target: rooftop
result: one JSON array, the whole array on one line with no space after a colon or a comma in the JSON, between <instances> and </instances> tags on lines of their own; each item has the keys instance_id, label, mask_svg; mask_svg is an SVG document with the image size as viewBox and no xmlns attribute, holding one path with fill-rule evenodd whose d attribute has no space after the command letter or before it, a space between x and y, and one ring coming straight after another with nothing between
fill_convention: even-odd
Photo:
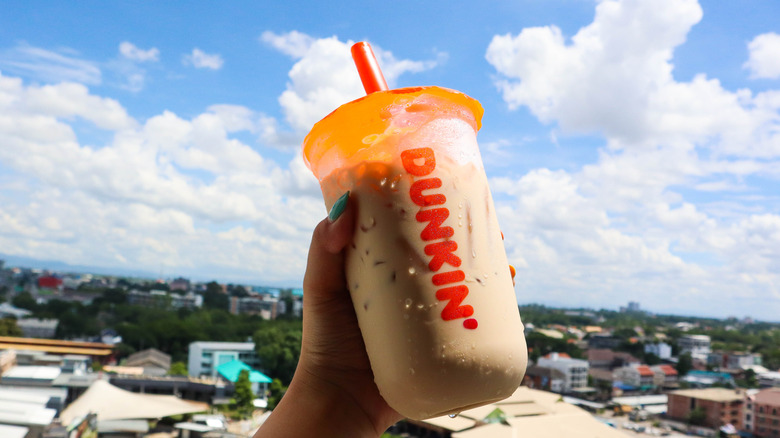
<instances>
[{"instance_id":1,"label":"rooftop","mask_svg":"<svg viewBox=\"0 0 780 438\"><path fill-rule=\"evenodd\" d=\"M756 403L767 404L771 405L780 406L780 388L770 388L761 391L754 395L754 399Z\"/></svg>"},{"instance_id":2,"label":"rooftop","mask_svg":"<svg viewBox=\"0 0 780 438\"><path fill-rule=\"evenodd\" d=\"M673 391L670 394L683 396L702 400L706 400L718 402L727 402L743 400L744 394L735 390L723 388L705 388L703 389L689 389Z\"/></svg>"}]
</instances>

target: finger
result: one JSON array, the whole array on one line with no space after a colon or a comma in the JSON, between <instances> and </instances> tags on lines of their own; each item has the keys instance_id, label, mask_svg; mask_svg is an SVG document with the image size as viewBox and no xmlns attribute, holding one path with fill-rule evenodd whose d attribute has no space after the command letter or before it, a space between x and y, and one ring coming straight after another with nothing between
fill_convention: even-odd
<instances>
[{"instance_id":1,"label":"finger","mask_svg":"<svg viewBox=\"0 0 780 438\"><path fill-rule=\"evenodd\" d=\"M336 220L325 219L318 224L314 231L308 257L306 272L304 278L304 298L308 296L312 298L325 299L331 298L336 294L341 295L346 290L344 270L344 248L350 243L354 229L355 213L354 203L352 199L347 198L347 204L343 213Z\"/></svg>"}]
</instances>

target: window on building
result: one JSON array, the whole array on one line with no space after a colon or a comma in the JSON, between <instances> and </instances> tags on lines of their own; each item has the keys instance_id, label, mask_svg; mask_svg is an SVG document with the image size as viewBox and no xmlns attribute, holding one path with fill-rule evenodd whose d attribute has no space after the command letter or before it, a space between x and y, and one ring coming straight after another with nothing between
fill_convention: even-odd
<instances>
[{"instance_id":1,"label":"window on building","mask_svg":"<svg viewBox=\"0 0 780 438\"><path fill-rule=\"evenodd\" d=\"M746 421L750 421L751 419L751 415L752 414L748 413L746 415Z\"/></svg>"}]
</instances>

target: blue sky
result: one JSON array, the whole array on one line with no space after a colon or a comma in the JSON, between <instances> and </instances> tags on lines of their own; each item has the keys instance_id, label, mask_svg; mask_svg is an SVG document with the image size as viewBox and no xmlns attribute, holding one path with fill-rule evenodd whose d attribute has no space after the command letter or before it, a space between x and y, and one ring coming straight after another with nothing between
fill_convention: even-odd
<instances>
[{"instance_id":1,"label":"blue sky","mask_svg":"<svg viewBox=\"0 0 780 438\"><path fill-rule=\"evenodd\" d=\"M374 45L391 86L438 85L458 89L478 99L486 109L479 141L503 227L509 259L518 269L517 301L613 309L633 300L656 312L780 319L780 44L780 5L774 2L728 2L683 0L541 1L504 2L341 2L338 7L319 2L188 2L185 8L176 3L80 2L29 6L27 2L6 2L0 21L0 253L92 266L149 271L205 279L294 287L300 285L311 228L326 214L317 185L299 158L299 144L313 122L363 92L347 53L351 43L366 39Z\"/></svg>"}]
</instances>

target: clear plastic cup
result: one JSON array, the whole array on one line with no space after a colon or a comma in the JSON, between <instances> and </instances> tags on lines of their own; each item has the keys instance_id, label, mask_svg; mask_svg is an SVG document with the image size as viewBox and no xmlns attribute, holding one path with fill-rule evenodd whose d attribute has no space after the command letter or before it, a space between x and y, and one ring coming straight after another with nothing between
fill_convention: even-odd
<instances>
[{"instance_id":1,"label":"clear plastic cup","mask_svg":"<svg viewBox=\"0 0 780 438\"><path fill-rule=\"evenodd\" d=\"M527 365L527 351L512 280L497 218L476 140L482 114L480 103L462 93L437 87L420 87L375 92L340 107L315 125L303 143L304 159L320 182L327 209L347 190L357 205L357 221L353 240L346 253L346 278L377 386L389 405L408 418L422 419L456 412L507 398L519 387Z\"/></svg>"}]
</instances>

